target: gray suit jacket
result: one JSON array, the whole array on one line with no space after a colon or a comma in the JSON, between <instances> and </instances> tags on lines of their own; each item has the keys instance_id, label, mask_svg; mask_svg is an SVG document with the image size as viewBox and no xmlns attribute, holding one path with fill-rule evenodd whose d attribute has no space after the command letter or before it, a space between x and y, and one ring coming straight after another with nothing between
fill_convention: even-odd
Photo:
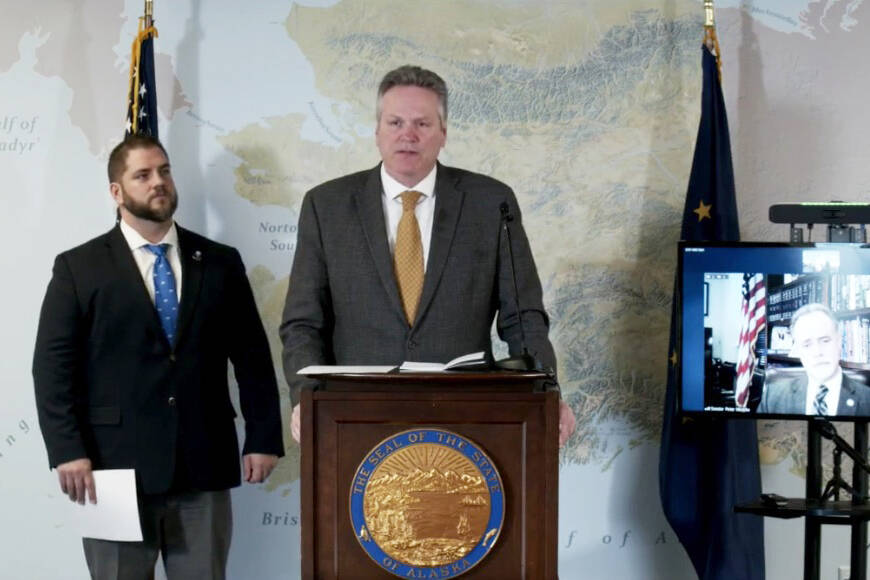
<instances>
[{"instance_id":1,"label":"gray suit jacket","mask_svg":"<svg viewBox=\"0 0 870 580\"><path fill-rule=\"evenodd\" d=\"M405 360L441 362L475 351L491 351L490 331L496 314L498 335L508 343L511 354L521 353L521 341L506 239L501 227L500 205L506 202L514 219L510 224L519 294L528 350L547 367L555 370L555 356L548 338L548 318L543 307L541 285L512 189L490 177L438 164L434 221L424 285L416 319L410 328L402 309L387 238L379 167L332 180L309 191L304 198L299 219L297 243L280 332L284 346L283 363L293 402L298 402L299 389L314 387L317 382L294 374L310 364L399 364Z\"/></svg>"},{"instance_id":2,"label":"gray suit jacket","mask_svg":"<svg viewBox=\"0 0 870 580\"><path fill-rule=\"evenodd\" d=\"M806 395L808 384L806 374L802 374L798 377L774 381L765 385L762 400L757 410L758 413L767 413L805 415L806 405ZM849 378L844 373L837 410L837 416L850 416L870 414L870 388Z\"/></svg>"}]
</instances>

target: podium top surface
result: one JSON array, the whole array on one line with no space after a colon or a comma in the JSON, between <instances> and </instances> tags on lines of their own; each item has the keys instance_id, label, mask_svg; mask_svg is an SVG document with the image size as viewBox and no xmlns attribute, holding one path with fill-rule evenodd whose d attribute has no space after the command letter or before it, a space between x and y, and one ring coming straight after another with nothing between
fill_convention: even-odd
<instances>
[{"instance_id":1,"label":"podium top surface","mask_svg":"<svg viewBox=\"0 0 870 580\"><path fill-rule=\"evenodd\" d=\"M433 382L440 383L499 383L506 384L535 382L550 379L548 374L539 372L483 371L470 372L466 371L419 372L410 372L394 370L386 373L328 373L308 374L304 375L314 379L377 383Z\"/></svg>"}]
</instances>

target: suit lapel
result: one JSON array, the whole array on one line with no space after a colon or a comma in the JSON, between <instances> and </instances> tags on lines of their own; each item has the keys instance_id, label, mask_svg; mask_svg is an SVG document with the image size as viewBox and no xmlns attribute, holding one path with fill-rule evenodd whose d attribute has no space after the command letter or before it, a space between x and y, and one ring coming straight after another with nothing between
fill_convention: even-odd
<instances>
[{"instance_id":1,"label":"suit lapel","mask_svg":"<svg viewBox=\"0 0 870 580\"><path fill-rule=\"evenodd\" d=\"M201 288L203 273L207 256L204 247L200 247L190 233L176 224L179 241L179 254L182 270L181 298L176 333L176 345L181 338L191 319Z\"/></svg>"},{"instance_id":2,"label":"suit lapel","mask_svg":"<svg viewBox=\"0 0 870 580\"><path fill-rule=\"evenodd\" d=\"M856 398L856 390L850 379L843 373L840 394L838 404L837 415L855 415L857 411L858 401ZM852 405L849 405L849 401L851 401Z\"/></svg>"},{"instance_id":3,"label":"suit lapel","mask_svg":"<svg viewBox=\"0 0 870 580\"><path fill-rule=\"evenodd\" d=\"M435 207L427 265L422 293L417 313L417 321L423 315L433 300L435 293L444 271L452 242L455 234L465 194L455 187L455 180L449 169L439 163L437 167Z\"/></svg>"},{"instance_id":4,"label":"suit lapel","mask_svg":"<svg viewBox=\"0 0 870 580\"><path fill-rule=\"evenodd\" d=\"M158 315L128 243L117 224L107 235L106 241L113 260L117 267L118 277L122 286L127 288L126 292L132 297L143 316L150 320L156 336L166 340Z\"/></svg>"},{"instance_id":5,"label":"suit lapel","mask_svg":"<svg viewBox=\"0 0 870 580\"><path fill-rule=\"evenodd\" d=\"M354 192L356 207L367 244L377 271L390 303L403 321L405 317L398 291L386 230L386 219L384 214L382 198L383 190L380 178L380 165L370 172L363 189Z\"/></svg>"},{"instance_id":6,"label":"suit lapel","mask_svg":"<svg viewBox=\"0 0 870 580\"><path fill-rule=\"evenodd\" d=\"M808 385L808 380L805 372L801 377L795 380L792 384L792 407L799 409L795 412L799 414L804 414L806 407L806 401Z\"/></svg>"}]
</instances>

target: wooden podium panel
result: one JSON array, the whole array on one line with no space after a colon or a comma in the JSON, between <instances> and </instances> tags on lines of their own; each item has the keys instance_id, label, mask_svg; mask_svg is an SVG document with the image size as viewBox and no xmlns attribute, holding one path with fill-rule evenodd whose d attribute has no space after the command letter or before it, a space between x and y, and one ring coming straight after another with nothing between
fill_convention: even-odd
<instances>
[{"instance_id":1,"label":"wooden podium panel","mask_svg":"<svg viewBox=\"0 0 870 580\"><path fill-rule=\"evenodd\" d=\"M558 475L558 392L541 389L546 375L527 373L420 373L376 375L333 375L326 377L324 389L302 392L301 427L302 435L301 482L302 574L304 579L385 579L397 577L378 566L360 545L353 531L350 514L350 494L356 470L379 443L395 434L418 427L446 429L464 437L480 447L496 466L502 480L506 514L497 541L490 551L477 565L459 577L464 579L503 578L553 579L557 577Z\"/></svg>"}]
</instances>

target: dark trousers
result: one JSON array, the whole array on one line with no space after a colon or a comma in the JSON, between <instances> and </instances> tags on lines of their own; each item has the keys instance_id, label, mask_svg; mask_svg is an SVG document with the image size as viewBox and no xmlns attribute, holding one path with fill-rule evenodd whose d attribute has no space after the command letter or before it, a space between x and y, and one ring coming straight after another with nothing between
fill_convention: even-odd
<instances>
[{"instance_id":1,"label":"dark trousers","mask_svg":"<svg viewBox=\"0 0 870 580\"><path fill-rule=\"evenodd\" d=\"M158 555L162 556L168 580L204 579L224 580L232 528L232 516L229 490L212 492L182 492L140 496L139 505L143 542L120 542L83 538L83 545L88 567L94 580L151 580L154 576L154 570Z\"/></svg>"}]
</instances>

